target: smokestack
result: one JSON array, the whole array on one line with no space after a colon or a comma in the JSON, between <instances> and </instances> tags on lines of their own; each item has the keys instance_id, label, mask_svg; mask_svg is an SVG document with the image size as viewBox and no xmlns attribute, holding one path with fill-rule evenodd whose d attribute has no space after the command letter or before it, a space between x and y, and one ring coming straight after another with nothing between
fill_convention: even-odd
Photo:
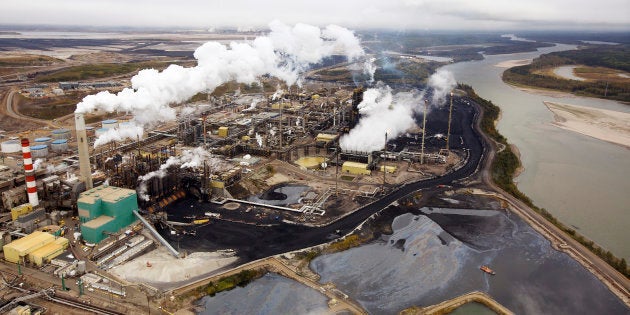
<instances>
[{"instance_id":1,"label":"smokestack","mask_svg":"<svg viewBox=\"0 0 630 315\"><path fill-rule=\"evenodd\" d=\"M446 146L445 148L448 155L450 152L449 140L450 136L451 126L452 117L453 101L453 92L451 92L450 95L450 105L449 110L448 125L446 139Z\"/></svg>"},{"instance_id":2,"label":"smokestack","mask_svg":"<svg viewBox=\"0 0 630 315\"><path fill-rule=\"evenodd\" d=\"M77 137L79 157L80 174L82 178L86 185L87 190L93 188L93 184L91 174L89 158L88 144L85 126L85 121L82 113L75 113L75 125Z\"/></svg>"},{"instance_id":3,"label":"smokestack","mask_svg":"<svg viewBox=\"0 0 630 315\"><path fill-rule=\"evenodd\" d=\"M34 173L33 163L31 155L29 140L25 138L21 140L25 174L27 191L29 202L33 207L39 206L36 183Z\"/></svg>"}]
</instances>

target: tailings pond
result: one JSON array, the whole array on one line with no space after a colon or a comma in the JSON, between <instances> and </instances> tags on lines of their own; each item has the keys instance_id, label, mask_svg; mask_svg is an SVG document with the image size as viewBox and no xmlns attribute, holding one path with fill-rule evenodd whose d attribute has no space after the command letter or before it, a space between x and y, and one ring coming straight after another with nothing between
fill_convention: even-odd
<instances>
[{"instance_id":1,"label":"tailings pond","mask_svg":"<svg viewBox=\"0 0 630 315\"><path fill-rule=\"evenodd\" d=\"M416 215L409 213L398 216L392 222L393 233L369 244L338 253L321 256L312 261L311 268L321 275L320 283L334 282L338 288L356 300L372 314L395 314L412 305L423 306L435 304L475 290L487 292L496 300L517 314L625 314L630 310L595 277L570 257L553 249L549 242L518 217L510 212L490 210L462 210L422 208L423 214ZM481 265L488 265L497 273L493 276L479 270Z\"/></svg>"},{"instance_id":2,"label":"tailings pond","mask_svg":"<svg viewBox=\"0 0 630 315\"><path fill-rule=\"evenodd\" d=\"M213 314L307 314L324 314L328 312L327 297L311 288L273 273L269 273L244 287L238 287L232 290L218 293L215 297L207 296L202 298L198 304L204 310L196 314L208 315Z\"/></svg>"}]
</instances>

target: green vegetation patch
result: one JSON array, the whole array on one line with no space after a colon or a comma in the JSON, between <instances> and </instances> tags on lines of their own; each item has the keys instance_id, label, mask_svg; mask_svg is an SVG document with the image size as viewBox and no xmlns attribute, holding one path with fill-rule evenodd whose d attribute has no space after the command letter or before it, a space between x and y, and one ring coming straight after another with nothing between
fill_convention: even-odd
<instances>
[{"instance_id":1,"label":"green vegetation patch","mask_svg":"<svg viewBox=\"0 0 630 315\"><path fill-rule=\"evenodd\" d=\"M626 102L630 102L630 86L627 82L616 80L600 80L582 81L562 79L552 75L547 75L542 72L564 65L585 65L591 67L601 67L630 72L630 46L610 46L605 47L596 47L584 49L556 52L542 55L534 60L530 65L519 66L508 69L503 74L503 80L511 84L529 86L546 89L550 89L573 93L579 95L609 99Z\"/></svg>"},{"instance_id":2,"label":"green vegetation patch","mask_svg":"<svg viewBox=\"0 0 630 315\"><path fill-rule=\"evenodd\" d=\"M59 59L47 56L41 55L23 55L19 56L4 56L0 57L0 67L7 67L30 66L38 66L49 65L63 61Z\"/></svg>"},{"instance_id":3,"label":"green vegetation patch","mask_svg":"<svg viewBox=\"0 0 630 315\"><path fill-rule=\"evenodd\" d=\"M614 268L630 279L630 268L628 268L626 260L617 258L609 251L602 248L559 221L550 213L544 208L539 208L533 204L532 200L518 189L513 180L514 173L520 165L519 159L510 148L506 138L501 135L495 128L495 121L499 116L500 108L489 101L482 98L475 93L471 86L459 83L458 88L464 90L472 100L481 106L483 110L481 125L482 131L496 141L506 146L504 150L496 154L495 158L492 163L491 172L493 181L502 189L523 202L546 219L586 247L605 261Z\"/></svg>"},{"instance_id":4,"label":"green vegetation patch","mask_svg":"<svg viewBox=\"0 0 630 315\"><path fill-rule=\"evenodd\" d=\"M257 270L243 270L237 274L221 278L216 282L211 282L204 287L202 287L200 291L208 295L213 296L217 293L228 290L231 290L237 286L244 287L251 282L251 281L261 277L264 273L264 271L256 269Z\"/></svg>"}]
</instances>

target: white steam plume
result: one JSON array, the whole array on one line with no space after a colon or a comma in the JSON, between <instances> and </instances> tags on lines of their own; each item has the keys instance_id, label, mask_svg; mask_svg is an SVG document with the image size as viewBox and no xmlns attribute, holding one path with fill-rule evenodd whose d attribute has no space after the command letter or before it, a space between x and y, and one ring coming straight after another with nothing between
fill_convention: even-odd
<instances>
[{"instance_id":1,"label":"white steam plume","mask_svg":"<svg viewBox=\"0 0 630 315\"><path fill-rule=\"evenodd\" d=\"M434 90L432 98L432 103L438 105L444 102L446 97L448 93L454 89L456 85L456 81L453 75L449 70L440 69L430 77L428 81L428 85Z\"/></svg>"},{"instance_id":2,"label":"white steam plume","mask_svg":"<svg viewBox=\"0 0 630 315\"><path fill-rule=\"evenodd\" d=\"M276 91L274 93L271 98L272 98L272 101L274 101L280 97L281 97L284 91L278 87Z\"/></svg>"},{"instance_id":3,"label":"white steam plume","mask_svg":"<svg viewBox=\"0 0 630 315\"><path fill-rule=\"evenodd\" d=\"M250 84L256 82L259 77L266 74L282 79L288 85L301 84L300 75L310 64L319 63L326 57L342 51L351 62L364 55L358 39L351 30L330 24L324 29L304 24L297 24L292 27L275 20L269 24L271 31L267 36L261 36L248 43L231 42L229 47L216 42L207 42L195 50L194 55L198 62L196 66L188 68L177 65L171 65L161 72L154 69L143 69L131 79L132 88L126 88L116 94L105 91L85 97L77 106L76 113L88 113L99 109L108 112L123 111L132 113L139 125L144 126L175 119L175 110L168 105L187 100L198 92L210 92L223 83L234 80L240 83Z\"/></svg>"},{"instance_id":4,"label":"white steam plume","mask_svg":"<svg viewBox=\"0 0 630 315\"><path fill-rule=\"evenodd\" d=\"M146 182L151 179L157 177L161 178L166 176L170 167L179 165L181 169L188 168L194 168L203 166L204 162L208 165L211 171L223 169L227 167L225 163L220 158L214 157L211 153L200 147L198 147L192 150L184 150L180 156L170 156L165 163L161 165L159 169L148 173L138 178L139 183L138 192L139 197L143 200L149 200Z\"/></svg>"},{"instance_id":5,"label":"white steam plume","mask_svg":"<svg viewBox=\"0 0 630 315\"><path fill-rule=\"evenodd\" d=\"M44 161L44 160L39 158L37 159L33 162L33 168L34 170L38 170Z\"/></svg>"},{"instance_id":6,"label":"white steam plume","mask_svg":"<svg viewBox=\"0 0 630 315\"><path fill-rule=\"evenodd\" d=\"M134 123L129 124L120 124L119 127L115 128L108 129L105 133L101 135L95 140L94 145L95 148L113 141L121 141L126 139L130 139L135 140L142 137L144 132L143 126L139 126Z\"/></svg>"},{"instance_id":7,"label":"white steam plume","mask_svg":"<svg viewBox=\"0 0 630 315\"><path fill-rule=\"evenodd\" d=\"M413 115L417 110L422 110L422 99L424 92L419 93L409 92L400 92L392 95L392 88L379 83L376 88L372 88L365 91L363 96L363 100L358 106L361 117L359 122L348 134L343 136L340 140L340 146L345 151L354 151L369 152L383 149L385 142L385 133L387 132L389 140L395 138L410 128L414 126L415 122Z\"/></svg>"}]
</instances>

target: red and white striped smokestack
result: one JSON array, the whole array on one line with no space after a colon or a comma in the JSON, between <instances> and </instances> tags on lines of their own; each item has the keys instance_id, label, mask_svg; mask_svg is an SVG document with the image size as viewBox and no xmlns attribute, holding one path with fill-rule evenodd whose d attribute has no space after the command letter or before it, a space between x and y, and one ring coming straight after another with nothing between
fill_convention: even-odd
<instances>
[{"instance_id":1,"label":"red and white striped smokestack","mask_svg":"<svg viewBox=\"0 0 630 315\"><path fill-rule=\"evenodd\" d=\"M21 140L25 174L27 191L29 202L33 207L39 206L36 183L34 173L33 163L31 155L29 140L25 138Z\"/></svg>"}]
</instances>

